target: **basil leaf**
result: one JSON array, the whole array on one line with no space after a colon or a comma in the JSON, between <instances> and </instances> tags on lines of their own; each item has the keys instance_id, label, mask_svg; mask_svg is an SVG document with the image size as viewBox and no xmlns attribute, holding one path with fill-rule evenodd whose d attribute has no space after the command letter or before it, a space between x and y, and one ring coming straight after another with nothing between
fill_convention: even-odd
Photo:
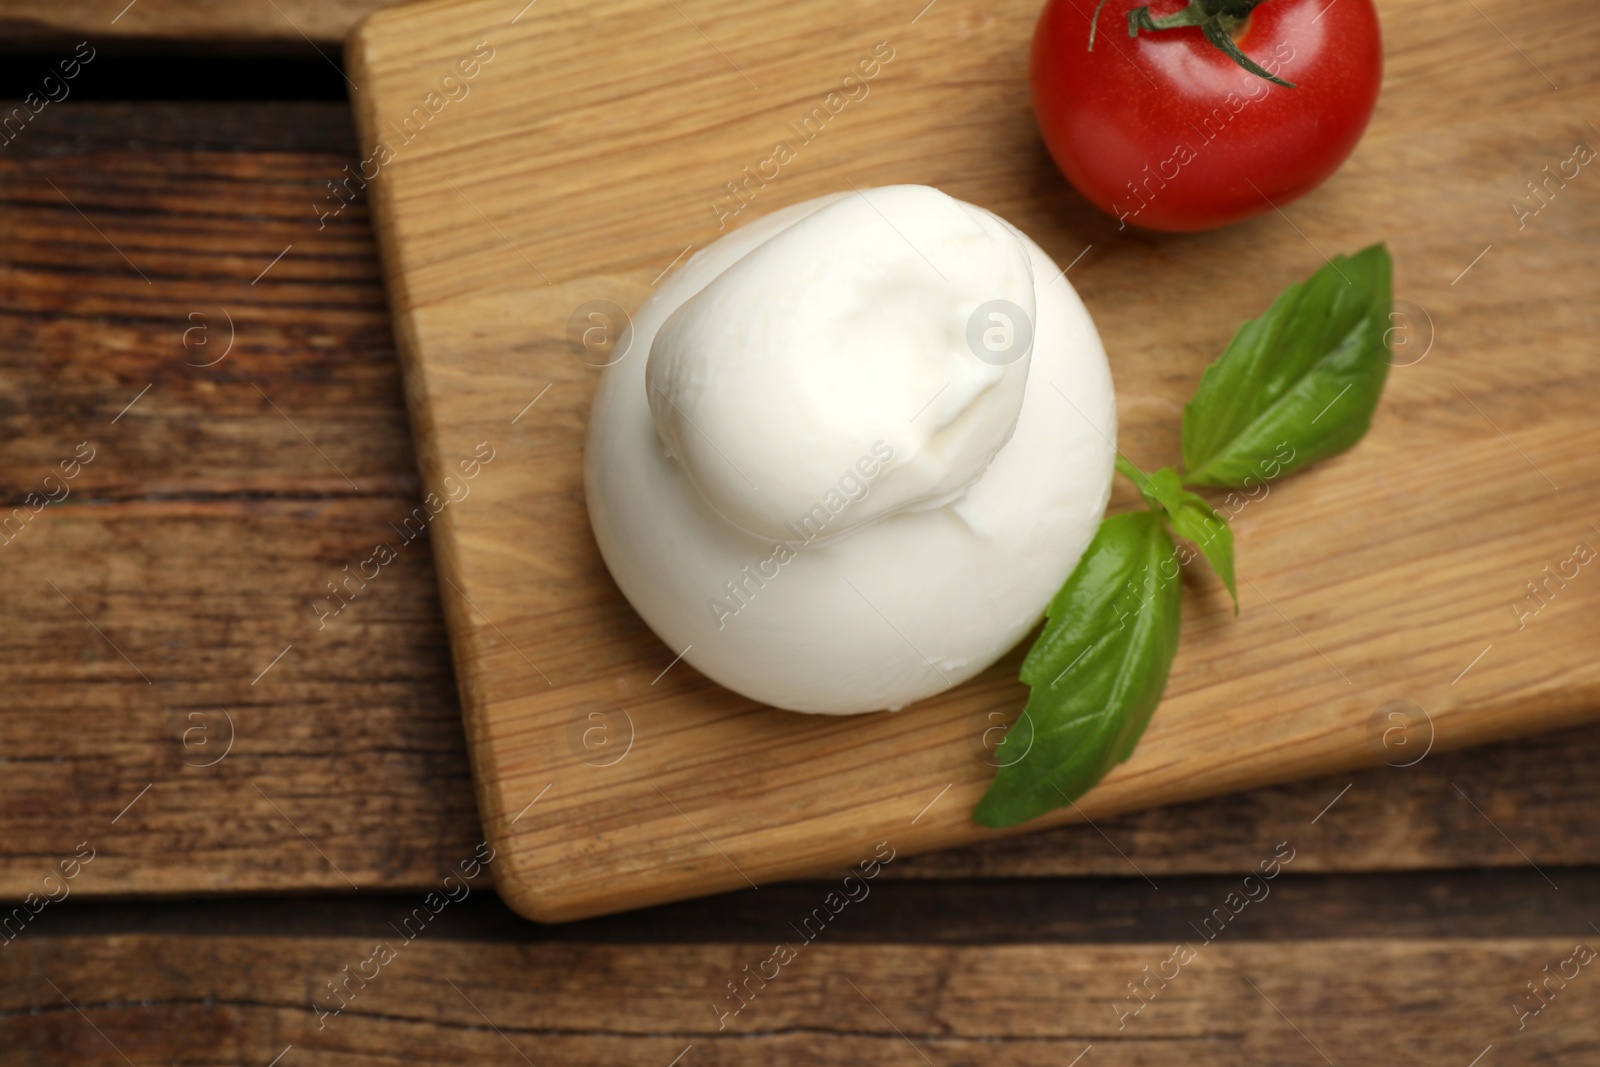
<instances>
[{"instance_id":1,"label":"basil leaf","mask_svg":"<svg viewBox=\"0 0 1600 1067\"><path fill-rule=\"evenodd\" d=\"M1386 248L1378 243L1351 257L1339 256L1305 282L1289 286L1260 319L1244 322L1223 354L1204 373L1193 398L1184 409L1182 447L1188 485L1239 487L1249 479L1267 481L1345 450L1365 434L1380 396L1389 366L1386 340L1392 301L1392 265Z\"/></svg>"},{"instance_id":2,"label":"basil leaf","mask_svg":"<svg viewBox=\"0 0 1600 1067\"><path fill-rule=\"evenodd\" d=\"M1129 461L1119 452L1115 460L1115 469L1133 483L1151 508L1175 512L1181 504L1182 486L1181 478L1174 468L1168 467L1147 475Z\"/></svg>"},{"instance_id":3,"label":"basil leaf","mask_svg":"<svg viewBox=\"0 0 1600 1067\"><path fill-rule=\"evenodd\" d=\"M1236 616L1239 610L1234 574L1231 530L1224 519L1198 494L1183 489L1177 471L1167 466L1147 476L1119 453L1115 462L1116 469L1134 484L1151 508L1165 512L1177 534L1195 543L1222 580L1232 596Z\"/></svg>"},{"instance_id":4,"label":"basil leaf","mask_svg":"<svg viewBox=\"0 0 1600 1067\"><path fill-rule=\"evenodd\" d=\"M1042 815L1082 795L1132 752L1162 696L1177 644L1181 593L1175 545L1160 512L1146 509L1106 518L1071 576L1048 607L1048 623L1022 664L1021 680L1033 687L1021 721L1011 731L1021 743L1031 737L1032 745L1002 768L972 814L978 823L991 827L1011 826Z\"/></svg>"},{"instance_id":5,"label":"basil leaf","mask_svg":"<svg viewBox=\"0 0 1600 1067\"><path fill-rule=\"evenodd\" d=\"M1235 615L1239 613L1233 557L1233 543L1232 532L1225 519L1202 497L1190 491L1182 491L1180 509L1169 512L1174 530L1178 535L1194 543L1223 582L1233 600Z\"/></svg>"},{"instance_id":6,"label":"basil leaf","mask_svg":"<svg viewBox=\"0 0 1600 1067\"><path fill-rule=\"evenodd\" d=\"M1114 464L1115 470L1123 475L1131 481L1152 508L1160 506L1159 500L1154 496L1149 477L1118 451Z\"/></svg>"}]
</instances>

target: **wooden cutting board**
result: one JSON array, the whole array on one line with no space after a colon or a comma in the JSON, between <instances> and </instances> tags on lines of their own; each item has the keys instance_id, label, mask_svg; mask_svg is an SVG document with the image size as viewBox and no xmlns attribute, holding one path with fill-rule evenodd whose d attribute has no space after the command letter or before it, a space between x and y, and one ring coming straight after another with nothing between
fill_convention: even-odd
<instances>
[{"instance_id":1,"label":"wooden cutting board","mask_svg":"<svg viewBox=\"0 0 1600 1067\"><path fill-rule=\"evenodd\" d=\"M1381 4L1388 58L1384 93L1366 140L1329 184L1301 201L1220 233L1169 238L1123 230L1085 205L1051 168L1032 126L1025 71L1036 0L859 6L832 0L461 0L383 11L364 22L347 49L367 165L421 467L435 498L397 537L426 526L438 561L480 803L500 892L522 914L551 922L847 867L887 844L901 855L983 837L968 815L992 774L990 745L1022 705L1016 654L952 693L896 713L837 720L766 710L703 679L643 625L612 583L592 540L581 487L583 440L600 357L575 343L592 310L633 311L667 271L730 227L779 207L854 184L927 183L994 210L1032 234L1070 273L1102 331L1116 380L1122 449L1146 468L1177 460L1180 406L1239 323L1333 253L1387 240L1397 263L1396 365L1371 435L1351 453L1233 504L1243 615L1234 618L1215 579L1197 571L1185 591L1183 638L1165 700L1137 754L1078 805L1034 826L1157 805L1378 762L1409 764L1433 751L1568 724L1600 714L1600 564L1570 562L1600 545L1599 367L1593 357L1600 307L1600 175L1591 164L1535 201L1525 184L1558 172L1579 143L1599 142L1594 31L1580 0L1506 1L1389 0ZM772 181L741 183L814 107L837 108ZM890 57L841 109L828 96L874 50Z\"/></svg>"}]
</instances>

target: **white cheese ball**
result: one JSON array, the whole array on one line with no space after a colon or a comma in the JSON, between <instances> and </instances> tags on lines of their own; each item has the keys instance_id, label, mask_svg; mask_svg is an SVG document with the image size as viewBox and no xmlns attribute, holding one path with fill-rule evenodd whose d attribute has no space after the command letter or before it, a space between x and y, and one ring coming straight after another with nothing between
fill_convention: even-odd
<instances>
[{"instance_id":1,"label":"white cheese ball","mask_svg":"<svg viewBox=\"0 0 1600 1067\"><path fill-rule=\"evenodd\" d=\"M993 663L1028 632L1087 547L1105 510L1115 453L1115 404L1105 355L1092 321L1062 272L1036 244L992 213L919 185L830 195L784 209L734 231L692 257L638 311L596 393L586 453L587 502L599 548L620 589L662 640L707 677L755 700L788 710L837 714L896 709L959 684Z\"/></svg>"}]
</instances>

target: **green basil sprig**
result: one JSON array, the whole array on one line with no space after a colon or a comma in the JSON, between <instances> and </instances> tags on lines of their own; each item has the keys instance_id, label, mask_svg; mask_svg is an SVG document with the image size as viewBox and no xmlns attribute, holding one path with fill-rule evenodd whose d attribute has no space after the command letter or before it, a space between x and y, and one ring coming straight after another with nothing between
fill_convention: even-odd
<instances>
[{"instance_id":1,"label":"green basil sprig","mask_svg":"<svg viewBox=\"0 0 1600 1067\"><path fill-rule=\"evenodd\" d=\"M1389 366L1387 341L1392 301L1392 263L1381 243L1350 257L1338 256L1305 282L1288 287L1260 319L1247 321L1204 375L1182 419L1183 474L1171 466L1146 474L1119 455L1116 468L1136 486L1149 508L1106 518L1072 574L1047 609L1047 624L1022 664L1021 680L1031 687L1027 705L1002 744L1025 755L1003 763L972 817L993 828L1016 825L1074 801L1133 752L1164 692L1179 635L1181 568L1186 554L1173 535L1193 544L1223 581L1238 612L1231 531L1225 519L1189 486L1241 488L1271 480L1347 449L1365 434L1381 394Z\"/></svg>"}]
</instances>

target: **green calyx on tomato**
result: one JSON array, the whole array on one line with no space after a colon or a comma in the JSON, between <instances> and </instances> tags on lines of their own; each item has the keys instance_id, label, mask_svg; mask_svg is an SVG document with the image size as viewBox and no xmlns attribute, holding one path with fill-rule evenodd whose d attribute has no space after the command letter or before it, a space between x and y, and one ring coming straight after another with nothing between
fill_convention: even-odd
<instances>
[{"instance_id":1,"label":"green calyx on tomato","mask_svg":"<svg viewBox=\"0 0 1600 1067\"><path fill-rule=\"evenodd\" d=\"M1170 15L1152 16L1147 5L1138 7L1127 12L1128 35L1136 38L1141 30L1149 32L1196 26L1200 28L1208 42L1250 73L1281 86L1293 88L1294 84L1264 69L1241 50L1232 35L1248 18L1252 10L1266 0L1189 0L1187 7ZM1092 52L1098 17L1107 0L1099 0L1091 23L1088 47Z\"/></svg>"}]
</instances>

